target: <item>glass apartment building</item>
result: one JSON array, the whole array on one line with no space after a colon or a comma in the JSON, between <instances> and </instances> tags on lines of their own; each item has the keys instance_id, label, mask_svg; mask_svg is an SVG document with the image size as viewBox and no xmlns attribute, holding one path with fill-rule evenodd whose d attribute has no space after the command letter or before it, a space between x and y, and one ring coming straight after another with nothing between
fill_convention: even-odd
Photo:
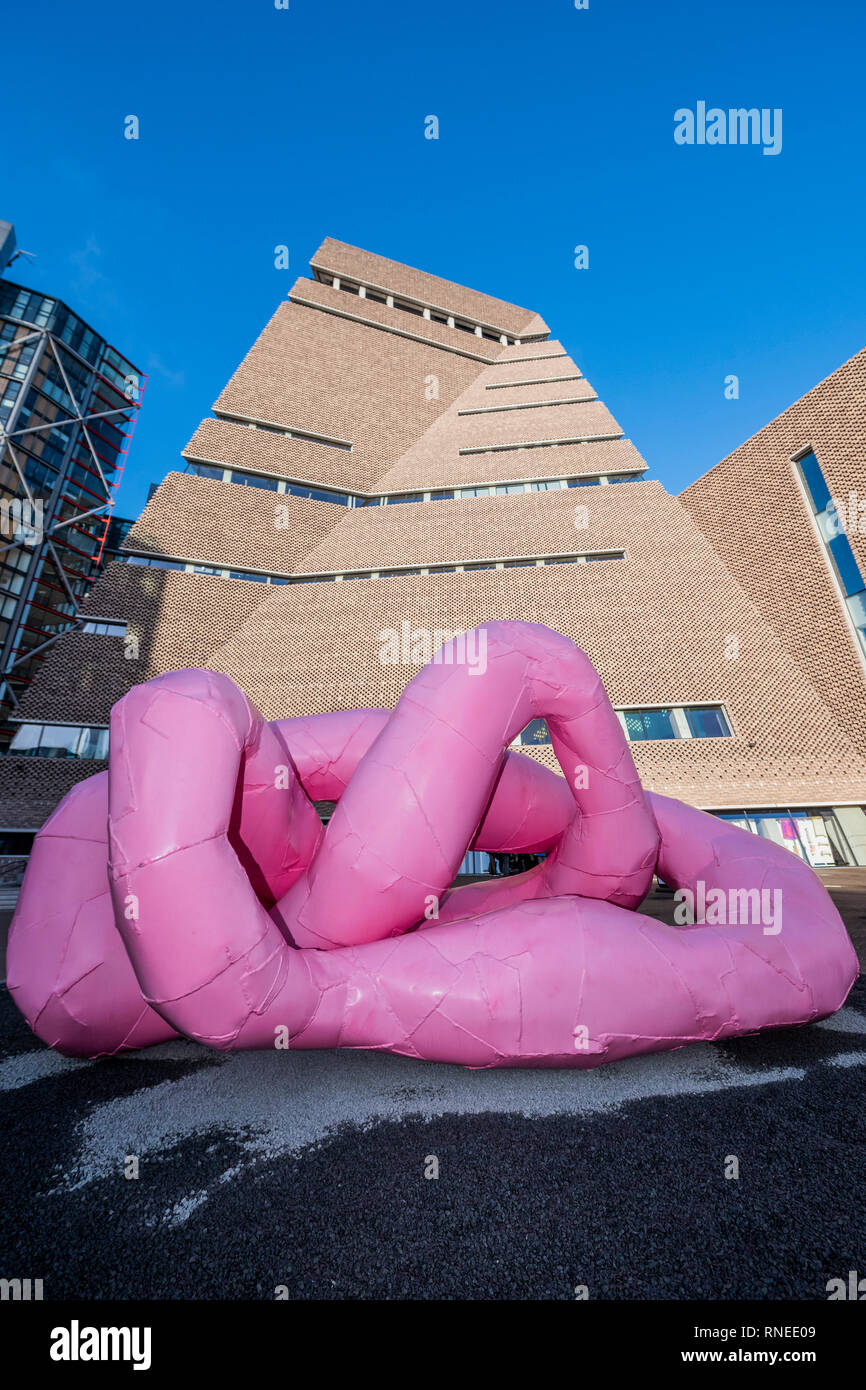
<instances>
[{"instance_id":1,"label":"glass apartment building","mask_svg":"<svg viewBox=\"0 0 866 1390\"><path fill-rule=\"evenodd\" d=\"M0 742L8 741L11 720L57 637L79 621L79 609L101 566L115 489L123 469L143 386L137 368L60 301L0 278Z\"/></svg>"}]
</instances>

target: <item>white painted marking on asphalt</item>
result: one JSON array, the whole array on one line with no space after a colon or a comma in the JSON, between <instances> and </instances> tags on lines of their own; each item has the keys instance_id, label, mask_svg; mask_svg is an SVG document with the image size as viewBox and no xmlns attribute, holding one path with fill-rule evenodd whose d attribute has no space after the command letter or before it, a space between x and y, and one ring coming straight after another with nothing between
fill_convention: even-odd
<instances>
[{"instance_id":1,"label":"white painted marking on asphalt","mask_svg":"<svg viewBox=\"0 0 866 1390\"><path fill-rule=\"evenodd\" d=\"M197 1208L205 1203L208 1199L209 1193L207 1189L202 1189L196 1193L186 1197L171 1207L161 1218L161 1222L156 1220L148 1222L149 1225L157 1225L163 1223L169 1226L174 1227L183 1225Z\"/></svg>"},{"instance_id":2,"label":"white painted marking on asphalt","mask_svg":"<svg viewBox=\"0 0 866 1390\"><path fill-rule=\"evenodd\" d=\"M866 1016L851 1007L844 1007L835 1014L814 1025L818 1028L846 1033L853 1033L866 1034Z\"/></svg>"},{"instance_id":3,"label":"white painted marking on asphalt","mask_svg":"<svg viewBox=\"0 0 866 1390\"><path fill-rule=\"evenodd\" d=\"M328 1137L340 1124L349 1123L362 1129L379 1121L450 1114L515 1113L530 1117L570 1114L579 1116L615 1111L630 1101L665 1096L696 1095L804 1078L802 1068L743 1069L709 1043L581 1071L558 1069L471 1070L366 1051L250 1052L218 1056L192 1044L185 1045L187 1058L210 1057L211 1067L95 1106L78 1126L79 1152L57 1192L69 1191L121 1170L126 1154L137 1154L144 1170L149 1156L163 1157L175 1145L190 1137L232 1137L248 1160L226 1171L217 1182L229 1181L256 1162L293 1154ZM203 1204L199 1191L166 1211L161 1219L177 1226Z\"/></svg>"},{"instance_id":4,"label":"white painted marking on asphalt","mask_svg":"<svg viewBox=\"0 0 866 1390\"><path fill-rule=\"evenodd\" d=\"M11 1091L48 1077L82 1068L91 1067L93 1063L64 1057L48 1049L13 1055L0 1063L0 1092Z\"/></svg>"},{"instance_id":5,"label":"white painted marking on asphalt","mask_svg":"<svg viewBox=\"0 0 866 1390\"><path fill-rule=\"evenodd\" d=\"M842 1067L851 1067L866 1064L866 1052L856 1052L845 1054L838 1054L828 1060L830 1065Z\"/></svg>"},{"instance_id":6,"label":"white painted marking on asphalt","mask_svg":"<svg viewBox=\"0 0 866 1390\"><path fill-rule=\"evenodd\" d=\"M84 1070L98 1065L100 1061L65 1057L49 1048L42 1048L34 1051L13 1055L0 1062L0 1093L31 1084L44 1078L76 1070ZM143 1051L129 1051L118 1054L112 1061L155 1061L172 1060L188 1062L196 1059L196 1051L205 1059L214 1055L209 1049L196 1047L188 1042L179 1040L158 1045Z\"/></svg>"}]
</instances>

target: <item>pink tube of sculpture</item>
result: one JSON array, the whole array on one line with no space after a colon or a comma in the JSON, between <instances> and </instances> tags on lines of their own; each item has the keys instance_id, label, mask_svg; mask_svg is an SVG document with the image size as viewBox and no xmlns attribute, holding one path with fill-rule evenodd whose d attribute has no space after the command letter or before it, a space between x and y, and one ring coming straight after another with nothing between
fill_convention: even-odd
<instances>
[{"instance_id":1,"label":"pink tube of sculpture","mask_svg":"<svg viewBox=\"0 0 866 1390\"><path fill-rule=\"evenodd\" d=\"M197 669L165 675L132 690L112 712L110 771L76 786L38 835L9 938L9 986L30 1025L50 1044L77 1055L99 1055L181 1034L218 1048L269 1047L285 1036L295 1048L366 1047L472 1066L591 1066L631 1055L816 1019L840 1008L857 973L856 956L830 898L813 872L787 851L673 800L644 793L618 721L590 661L566 639L535 624L491 623L475 631L472 661L454 644L409 683L394 712L366 710L266 723L229 678ZM540 867L514 878L450 889L465 850L547 852ZM672 927L636 912L655 871L694 900L701 920ZM563 778L506 748L519 731L533 718L546 719ZM310 802L312 797L339 802L325 834Z\"/></svg>"}]
</instances>

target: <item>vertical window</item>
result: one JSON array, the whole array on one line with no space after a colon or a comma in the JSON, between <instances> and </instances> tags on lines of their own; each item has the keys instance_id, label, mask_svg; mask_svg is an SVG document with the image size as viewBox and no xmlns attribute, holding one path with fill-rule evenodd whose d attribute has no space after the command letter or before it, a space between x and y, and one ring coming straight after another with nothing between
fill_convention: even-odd
<instances>
[{"instance_id":1,"label":"vertical window","mask_svg":"<svg viewBox=\"0 0 866 1390\"><path fill-rule=\"evenodd\" d=\"M811 451L795 462L802 480L828 557L844 602L864 654L866 656L866 584L846 532L846 513L842 506L838 507L831 495L816 455Z\"/></svg>"}]
</instances>

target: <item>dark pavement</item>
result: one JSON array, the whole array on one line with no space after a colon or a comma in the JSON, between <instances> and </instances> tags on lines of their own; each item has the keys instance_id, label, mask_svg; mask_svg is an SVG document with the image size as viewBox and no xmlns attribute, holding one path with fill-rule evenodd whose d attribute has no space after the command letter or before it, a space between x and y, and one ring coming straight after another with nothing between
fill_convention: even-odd
<instances>
[{"instance_id":1,"label":"dark pavement","mask_svg":"<svg viewBox=\"0 0 866 1390\"><path fill-rule=\"evenodd\" d=\"M43 1278L45 1297L273 1298L278 1288L299 1299L391 1298L572 1299L579 1284L595 1299L825 1299L827 1280L866 1270L866 1117L862 1098L866 1051L866 978L860 977L845 1008L830 1021L715 1045L701 1044L586 1072L477 1072L362 1052L214 1054L184 1042L96 1064L61 1059L38 1043L0 990L0 1176L3 1194L0 1278ZM866 871L825 871L863 956ZM662 917L672 912L672 896L660 891L643 908ZM138 1157L139 1177L124 1176L129 1154ZM439 1178L425 1178L435 1156ZM735 1158L740 1177L725 1177Z\"/></svg>"}]
</instances>

